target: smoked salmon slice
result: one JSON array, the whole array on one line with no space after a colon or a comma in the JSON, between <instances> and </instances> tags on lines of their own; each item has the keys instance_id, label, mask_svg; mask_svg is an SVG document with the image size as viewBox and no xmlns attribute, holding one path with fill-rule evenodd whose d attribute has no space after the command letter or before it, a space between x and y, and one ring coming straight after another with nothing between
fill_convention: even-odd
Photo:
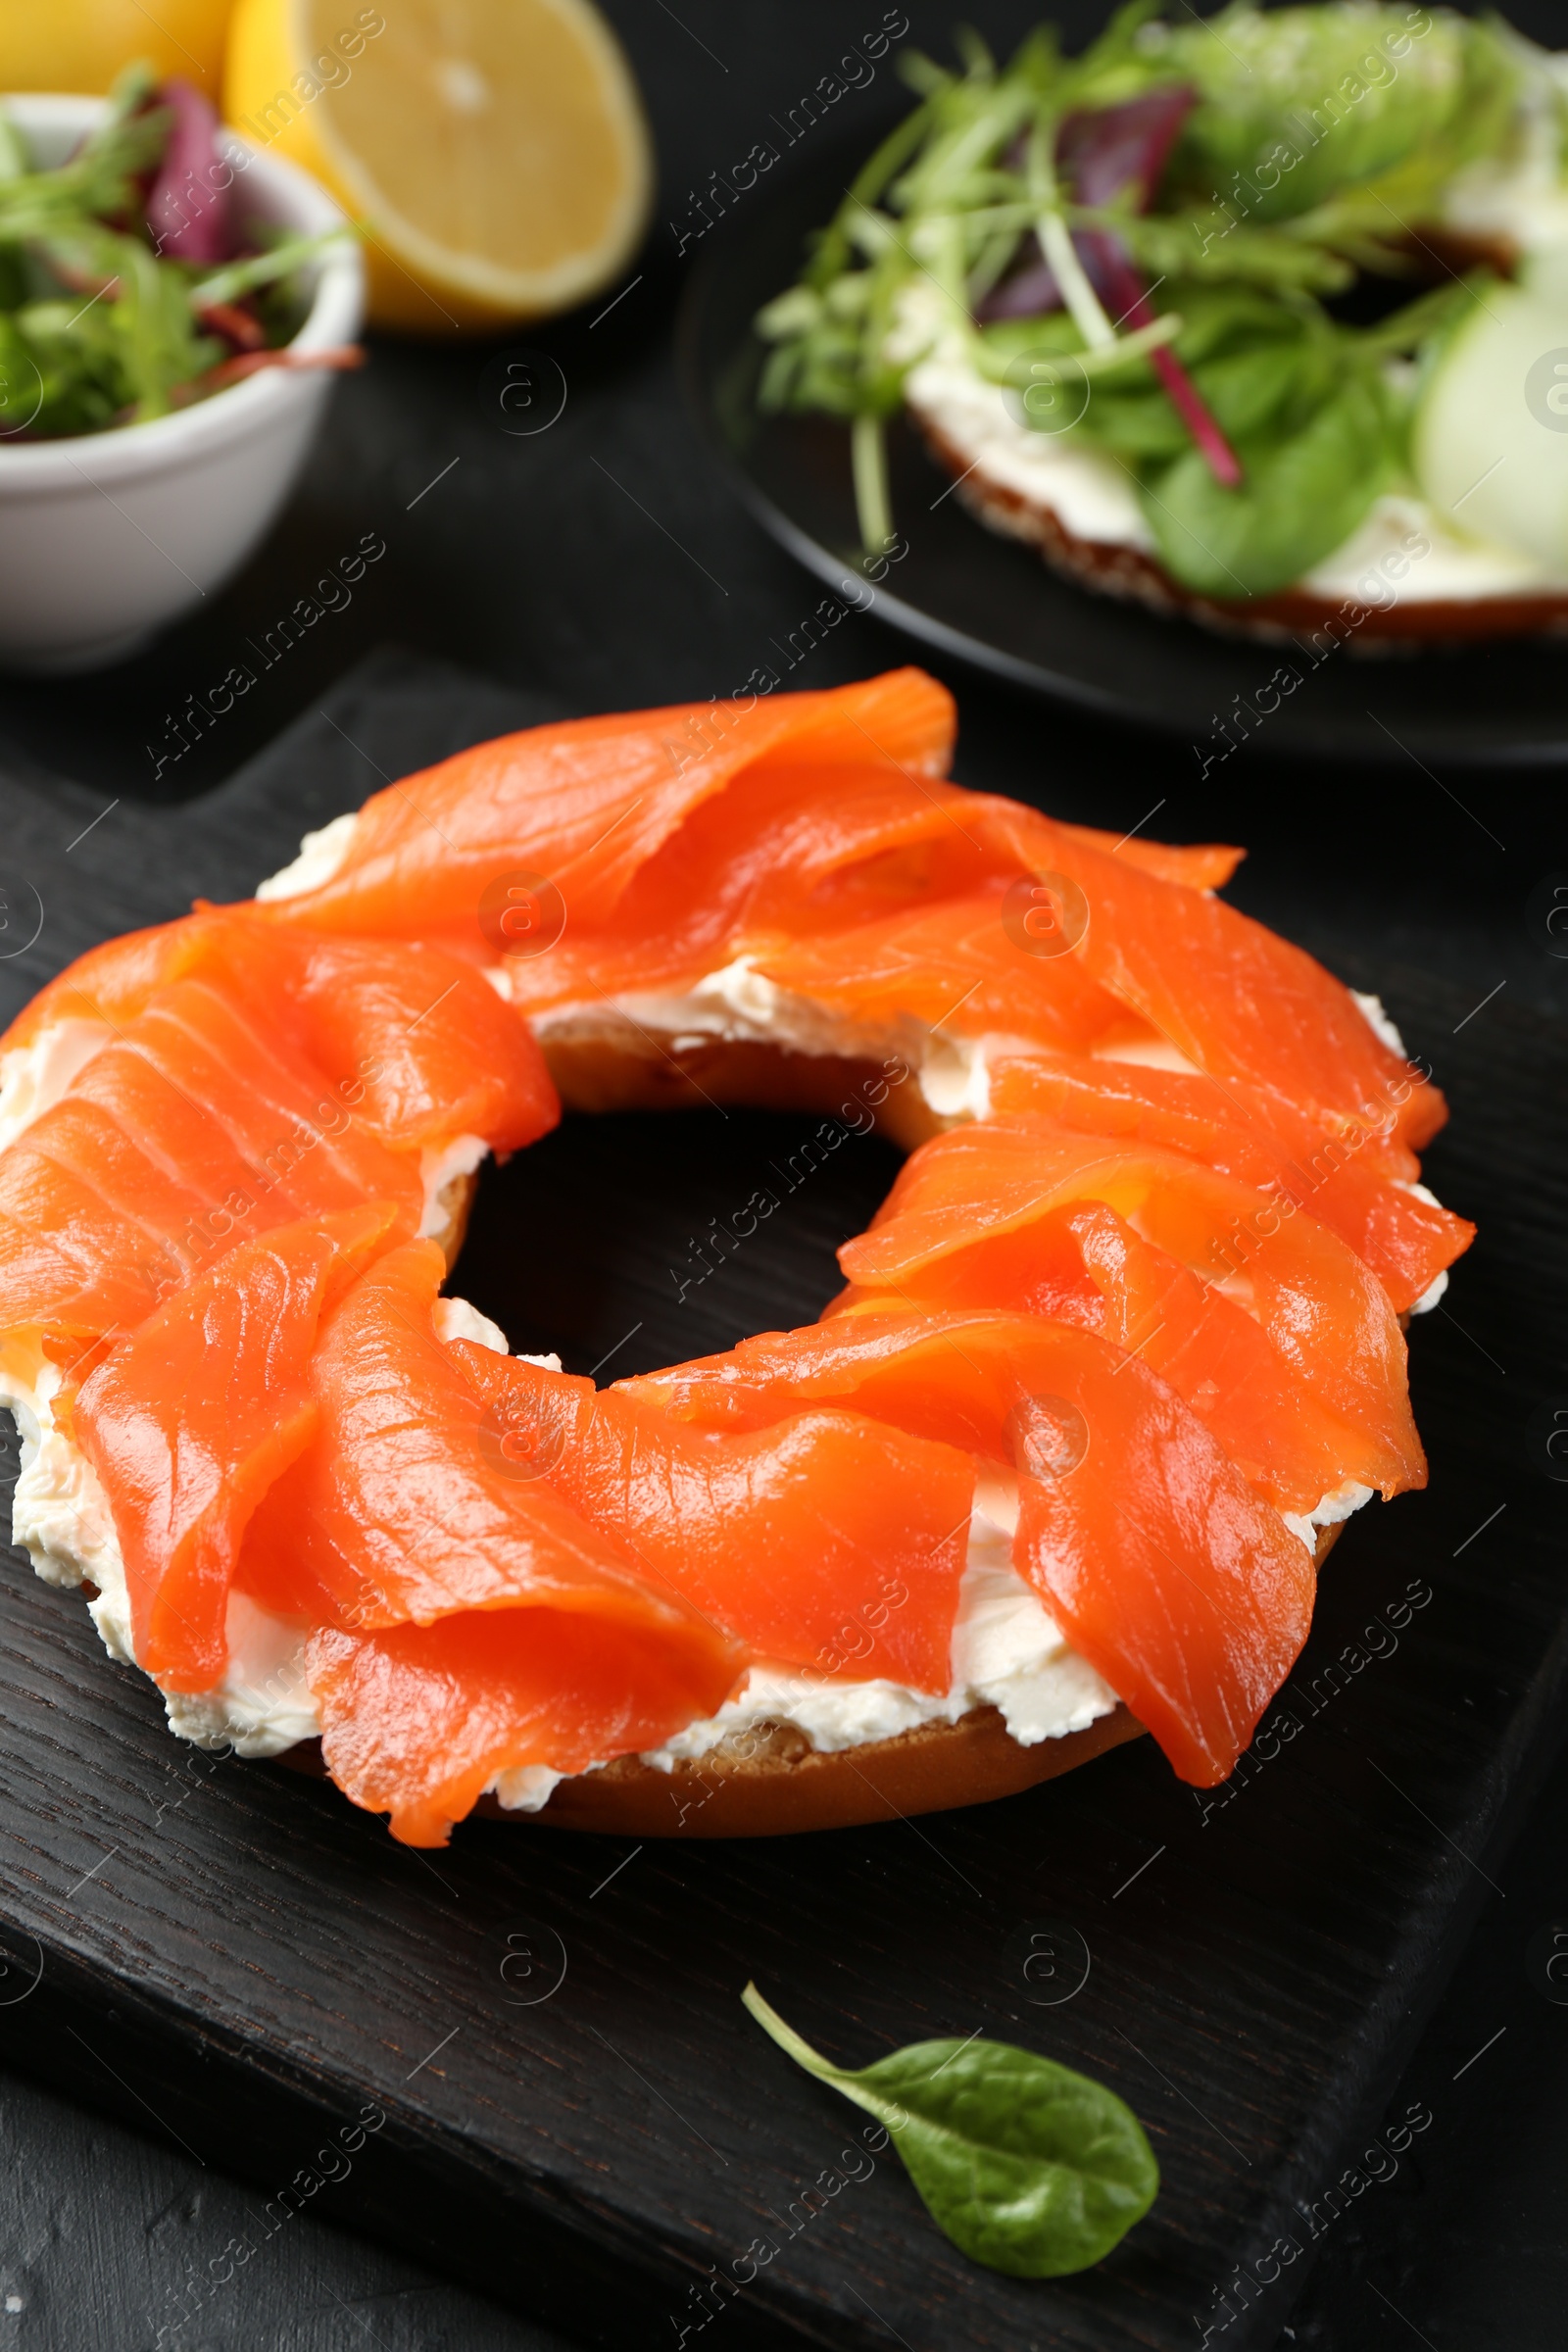
<instances>
[{"instance_id":1,"label":"smoked salmon slice","mask_svg":"<svg viewBox=\"0 0 1568 2352\"><path fill-rule=\"evenodd\" d=\"M265 1035L212 978L172 980L80 1071L64 1097L32 1122L0 1158L0 1286L8 1330L38 1330L78 1341L135 1329L160 1302L241 1239L301 1217L389 1200L416 1231L424 1200L416 1166L359 1128L314 1069L279 1037Z\"/></svg>"},{"instance_id":2,"label":"smoked salmon slice","mask_svg":"<svg viewBox=\"0 0 1568 2352\"><path fill-rule=\"evenodd\" d=\"M502 1156L532 1143L558 1123L561 1103L539 1048L527 1027L468 963L425 945L305 935L292 999L304 1045L317 1065L331 1076L358 1119L394 1150L436 1149L460 1134L476 1136Z\"/></svg>"},{"instance_id":3,"label":"smoked salmon slice","mask_svg":"<svg viewBox=\"0 0 1568 2352\"><path fill-rule=\"evenodd\" d=\"M1362 1160L1353 1132L1332 1138L1291 1105L1235 1080L1225 1081L1094 1057L1002 1052L988 1060L989 1107L997 1114L1043 1115L1077 1131L1182 1151L1259 1192L1278 1193L1337 1232L1379 1276L1396 1312L1406 1312L1471 1243L1475 1226L1409 1189L1419 1163L1399 1146L1400 1175L1385 1175Z\"/></svg>"},{"instance_id":4,"label":"smoked salmon slice","mask_svg":"<svg viewBox=\"0 0 1568 2352\"><path fill-rule=\"evenodd\" d=\"M1017 1307L1090 1330L1145 1361L1192 1407L1253 1487L1280 1510L1307 1514L1349 1477L1373 1479L1383 1463L1378 1450L1355 1426L1324 1408L1243 1306L1139 1235L1105 1203L1095 1201L1054 1209L1008 1238L954 1264L952 1280L933 1287L948 1303ZM883 1311L921 1297L919 1284L904 1295L849 1292L827 1315Z\"/></svg>"},{"instance_id":5,"label":"smoked salmon slice","mask_svg":"<svg viewBox=\"0 0 1568 2352\"><path fill-rule=\"evenodd\" d=\"M308 1442L249 1520L236 1584L274 1614L313 1627L306 1671L321 1716L323 1752L335 1780L359 1803L390 1814L394 1836L410 1843L440 1844L497 1772L535 1764L566 1774L662 1740L722 1704L743 1666L742 1651L696 1610L655 1582L538 1478L514 1475L451 1347L437 1339L430 1318L445 1264L433 1244L414 1243L387 1251L350 1288L322 1325L309 1370L315 1420Z\"/></svg>"},{"instance_id":6,"label":"smoked salmon slice","mask_svg":"<svg viewBox=\"0 0 1568 2352\"><path fill-rule=\"evenodd\" d=\"M657 1748L696 1717L710 1716L727 1692L726 1671L690 1643L646 1629L542 1607L456 1614L429 1625L406 1624L363 1635L327 1626L311 1635L306 1672L320 1717L323 1757L334 1782L357 1805L389 1815L392 1836L405 1844L439 1847L498 1774L532 1766L571 1775L616 1755Z\"/></svg>"},{"instance_id":7,"label":"smoked salmon slice","mask_svg":"<svg viewBox=\"0 0 1568 2352\"><path fill-rule=\"evenodd\" d=\"M1053 1048L1079 1050L1095 1042L1135 1033L1143 1027L1092 979L1074 956L1037 957L1020 950L1004 926L1004 878L978 892L926 908L900 911L851 929L757 946L751 956L757 970L789 994L808 997L867 1027L896 1027L902 1016L970 1037L998 1031Z\"/></svg>"},{"instance_id":8,"label":"smoked salmon slice","mask_svg":"<svg viewBox=\"0 0 1568 2352\"><path fill-rule=\"evenodd\" d=\"M708 951L750 933L838 931L886 913L965 895L992 881L1010 882L1033 870L1020 858L1016 809L999 826L988 799L913 768L869 764L862 759L839 767L797 757L793 746L772 752L697 808L640 870L614 910L612 938L653 942L704 924ZM1216 847L1177 848L1132 842L1118 851L1166 879L1204 889L1229 876L1241 853ZM1092 847L1116 848L1108 835L1068 827Z\"/></svg>"},{"instance_id":9,"label":"smoked salmon slice","mask_svg":"<svg viewBox=\"0 0 1568 2352\"><path fill-rule=\"evenodd\" d=\"M543 1479L518 1476L484 1424L484 1408L451 1347L436 1338L431 1314L446 1267L434 1244L419 1241L392 1250L368 1267L321 1325L309 1377L318 1416L315 1436L252 1518L237 1577L250 1595L279 1614L365 1632L412 1620L424 1625L465 1610L557 1609L689 1642L726 1690L735 1673L733 1645L683 1601L639 1573L630 1557L569 1508Z\"/></svg>"},{"instance_id":10,"label":"smoked salmon slice","mask_svg":"<svg viewBox=\"0 0 1568 2352\"><path fill-rule=\"evenodd\" d=\"M1308 1514L1347 1479L1379 1467L1377 1455L1354 1426L1331 1413L1308 1392L1250 1314L1212 1284L1204 1284L1173 1256L1141 1238L1112 1208L1097 1201L1054 1212L1030 1232L1049 1248L1053 1233L1094 1289L1094 1307L1085 1315L1076 1299L1057 1310L1145 1361L1192 1407L1252 1486L1280 1510Z\"/></svg>"},{"instance_id":11,"label":"smoked salmon slice","mask_svg":"<svg viewBox=\"0 0 1568 2352\"><path fill-rule=\"evenodd\" d=\"M1137 835L1117 837L1097 828L1070 824L1058 819L1052 821L1058 832L1099 853L1117 857L1165 882L1200 891L1217 891L1225 886L1247 854L1244 850L1223 844L1172 845L1144 839Z\"/></svg>"},{"instance_id":12,"label":"smoked salmon slice","mask_svg":"<svg viewBox=\"0 0 1568 2352\"><path fill-rule=\"evenodd\" d=\"M31 1045L43 1032L68 1019L94 1022L112 1035L142 1010L156 989L175 975L183 944L199 934L200 917L189 917L123 935L86 952L41 989L0 1037L0 1053Z\"/></svg>"},{"instance_id":13,"label":"smoked salmon slice","mask_svg":"<svg viewBox=\"0 0 1568 2352\"><path fill-rule=\"evenodd\" d=\"M298 896L268 902L266 913L279 922L388 936L463 939L480 956L479 906L487 886L513 869L539 870L562 892L572 924L600 925L613 913L637 872L693 811L754 763L775 753L829 765L875 765L938 778L946 772L955 729L952 698L923 672L909 668L829 691L674 708L546 725L480 746L372 797L361 811L347 860L331 880Z\"/></svg>"},{"instance_id":14,"label":"smoked salmon slice","mask_svg":"<svg viewBox=\"0 0 1568 2352\"><path fill-rule=\"evenodd\" d=\"M533 1141L559 1119L559 1099L531 1032L467 962L417 945L282 933L252 918L208 909L136 939L122 960L83 958L84 979L63 974L54 1000L61 1018L102 1018L105 1042L0 1161L0 1280L13 1325L38 1322L81 1337L133 1328L167 1292L209 1263L227 1242L306 1212L390 1198L416 1231L424 1208L419 1155L466 1135L504 1153Z\"/></svg>"},{"instance_id":15,"label":"smoked salmon slice","mask_svg":"<svg viewBox=\"0 0 1568 2352\"><path fill-rule=\"evenodd\" d=\"M608 919L584 923L574 906L564 935L547 955L517 956L508 964L511 1000L532 1010L617 994L677 993L756 945L816 936L971 897L994 883L996 899L1022 876L1014 826L987 821L988 804L962 789L903 768L794 762L778 752L760 760L694 810L637 872ZM1236 853L1134 845L1164 877L1196 887L1230 871ZM1018 952L999 936L988 944L1018 991Z\"/></svg>"},{"instance_id":16,"label":"smoked salmon slice","mask_svg":"<svg viewBox=\"0 0 1568 2352\"><path fill-rule=\"evenodd\" d=\"M176 979L204 978L228 995L262 1033L292 1045L335 1096L339 1119L345 1107L394 1149L415 1150L472 1133L503 1153L536 1140L560 1118L560 1102L533 1036L467 961L420 945L281 931L250 909L202 906L192 915L88 952L43 991L0 1041L0 1052L26 1045L59 1020L97 1023L107 1045L148 1008L157 994Z\"/></svg>"},{"instance_id":17,"label":"smoked salmon slice","mask_svg":"<svg viewBox=\"0 0 1568 2352\"><path fill-rule=\"evenodd\" d=\"M91 1372L71 1406L73 1433L104 1485L122 1550L137 1660L168 1688L188 1692L212 1688L228 1663L224 1622L230 1582L244 1528L268 1489L310 1441L318 1415L309 1385L310 1358L322 1310L394 1232L398 1211L389 1204L373 1204L294 1223L240 1245L155 1312Z\"/></svg>"},{"instance_id":18,"label":"smoked salmon slice","mask_svg":"<svg viewBox=\"0 0 1568 2352\"><path fill-rule=\"evenodd\" d=\"M975 1469L967 1454L843 1411L800 1412L764 1433L725 1437L698 1435L617 1393L459 1341L452 1349L492 1413L502 1443L522 1450L581 1516L610 1537L662 1589L678 1594L760 1657L830 1676L851 1667L856 1679L882 1677L924 1691L945 1691L952 1683L952 1633L967 1546Z\"/></svg>"},{"instance_id":19,"label":"smoked salmon slice","mask_svg":"<svg viewBox=\"0 0 1568 2352\"><path fill-rule=\"evenodd\" d=\"M1121 857L1103 854L1075 832L1023 809L1017 817L1020 843L1027 841L1083 894L1087 920L1074 950L1086 972L1196 1065L1217 1079L1240 1079L1306 1112L1331 1134L1389 1127L1414 1151L1429 1141L1446 1115L1441 1095L1378 1036L1348 991L1306 953L1212 895L1173 885Z\"/></svg>"},{"instance_id":20,"label":"smoked salmon slice","mask_svg":"<svg viewBox=\"0 0 1568 2352\"><path fill-rule=\"evenodd\" d=\"M1000 1305L1027 1299L1037 1250L1051 1263L1050 1211L1086 1200L1102 1200L1147 1240L1210 1284L1239 1296L1305 1393L1357 1436L1354 1475L1388 1495L1425 1482L1425 1463L1408 1406L1404 1341L1386 1292L1364 1263L1326 1226L1175 1152L1108 1143L1056 1128L1049 1121L1020 1117L956 1128L921 1147L906 1164L870 1230L842 1248L839 1258L857 1296L886 1292L906 1303Z\"/></svg>"},{"instance_id":21,"label":"smoked salmon slice","mask_svg":"<svg viewBox=\"0 0 1568 2352\"><path fill-rule=\"evenodd\" d=\"M1200 1421L1148 1365L1087 1331L1022 1314L867 1313L742 1343L733 1352L622 1384L623 1393L708 1426L760 1426L808 1402L845 1402L919 1436L939 1437L1019 1469L1020 1516L1013 1557L1072 1642L1153 1734L1182 1778L1206 1786L1226 1777L1305 1639L1316 1586L1310 1552L1257 1496Z\"/></svg>"},{"instance_id":22,"label":"smoked salmon slice","mask_svg":"<svg viewBox=\"0 0 1568 2352\"><path fill-rule=\"evenodd\" d=\"M832 930L972 889L1015 865L964 822L968 796L959 788L890 767L797 765L761 760L695 811L639 870L608 921L592 926L571 921L551 953L508 964L511 1000L531 1009L621 993L675 992L731 960L754 940Z\"/></svg>"}]
</instances>

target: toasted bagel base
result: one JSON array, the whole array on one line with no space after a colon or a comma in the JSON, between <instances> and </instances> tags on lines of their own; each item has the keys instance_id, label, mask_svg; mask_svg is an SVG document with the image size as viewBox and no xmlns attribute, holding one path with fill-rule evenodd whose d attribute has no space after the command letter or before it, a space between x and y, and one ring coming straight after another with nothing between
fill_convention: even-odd
<instances>
[{"instance_id":1,"label":"toasted bagel base","mask_svg":"<svg viewBox=\"0 0 1568 2352\"><path fill-rule=\"evenodd\" d=\"M543 1809L531 1816L507 1815L493 1796L482 1798L476 1812L492 1817L535 1820L540 1826L639 1837L764 1837L854 1826L981 1803L1019 1792L1142 1734L1145 1728L1120 1704L1085 1730L1024 1748L1011 1739L997 1708L978 1707L955 1722L921 1726L899 1736L839 1751L817 1751L794 1725L766 1725L741 1742L726 1742L702 1759L677 1762L668 1773L632 1756L560 1784Z\"/></svg>"},{"instance_id":2,"label":"toasted bagel base","mask_svg":"<svg viewBox=\"0 0 1568 2352\"><path fill-rule=\"evenodd\" d=\"M950 1124L931 1110L908 1064L902 1078L890 1076L886 1064L868 1058L802 1053L765 1041L694 1036L658 1041L628 1024L626 1035L546 1035L542 1043L546 1060L566 1109L586 1112L686 1108L729 1104L761 1109L842 1114L846 1120L871 1112L871 1123L899 1148L909 1152Z\"/></svg>"},{"instance_id":3,"label":"toasted bagel base","mask_svg":"<svg viewBox=\"0 0 1568 2352\"><path fill-rule=\"evenodd\" d=\"M796 1726L767 1724L695 1761L680 1760L667 1772L633 1755L564 1781L536 1812L503 1807L492 1793L479 1798L471 1817L641 1838L767 1837L860 1825L986 1802L1022 1791L1143 1734L1145 1728L1120 1704L1083 1731L1023 1747L1010 1738L999 1709L981 1706L952 1723L923 1725L902 1735L838 1751L815 1751ZM276 1761L315 1778L327 1776L318 1740L286 1750Z\"/></svg>"}]
</instances>

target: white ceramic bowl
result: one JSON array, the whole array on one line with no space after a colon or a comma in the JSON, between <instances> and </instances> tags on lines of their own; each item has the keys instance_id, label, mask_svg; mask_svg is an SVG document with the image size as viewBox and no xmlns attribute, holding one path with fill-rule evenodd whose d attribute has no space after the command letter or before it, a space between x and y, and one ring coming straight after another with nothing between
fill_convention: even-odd
<instances>
[{"instance_id":1,"label":"white ceramic bowl","mask_svg":"<svg viewBox=\"0 0 1568 2352\"><path fill-rule=\"evenodd\" d=\"M83 671L114 662L221 587L251 554L298 477L332 386L331 371L270 368L166 417L90 434L35 442L0 441L0 664L31 671ZM344 224L340 209L309 176L225 129L220 147L235 171L232 200L240 221L255 219L313 235ZM356 242L346 235L316 262L311 309L291 347L303 353L351 343L360 329L364 270ZM42 166L64 162L102 112L102 99L61 95L17 95L2 101ZM25 387L8 387L0 422L24 404Z\"/></svg>"}]
</instances>

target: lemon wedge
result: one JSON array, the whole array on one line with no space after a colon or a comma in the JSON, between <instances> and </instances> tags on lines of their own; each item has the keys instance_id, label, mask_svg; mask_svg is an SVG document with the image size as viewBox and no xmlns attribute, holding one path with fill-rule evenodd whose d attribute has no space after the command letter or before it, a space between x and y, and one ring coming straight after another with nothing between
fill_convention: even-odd
<instances>
[{"instance_id":1,"label":"lemon wedge","mask_svg":"<svg viewBox=\"0 0 1568 2352\"><path fill-rule=\"evenodd\" d=\"M146 58L162 77L181 76L217 105L220 86L225 30L231 0L158 0L152 9L134 0L0 0L0 90L105 93L125 64Z\"/></svg>"},{"instance_id":2,"label":"lemon wedge","mask_svg":"<svg viewBox=\"0 0 1568 2352\"><path fill-rule=\"evenodd\" d=\"M568 308L612 284L637 247L646 225L653 185L652 147L635 83L616 39L588 0L385 0L384 9L344 0L240 0L230 26L224 95L226 120L256 143L290 158L321 179L365 231L371 322L429 334L497 327Z\"/></svg>"}]
</instances>

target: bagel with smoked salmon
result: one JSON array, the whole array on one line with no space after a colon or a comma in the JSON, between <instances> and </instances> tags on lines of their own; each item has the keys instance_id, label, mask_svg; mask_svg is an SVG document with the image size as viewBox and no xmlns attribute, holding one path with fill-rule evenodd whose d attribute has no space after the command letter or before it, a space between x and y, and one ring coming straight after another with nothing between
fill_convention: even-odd
<instances>
[{"instance_id":1,"label":"bagel with smoked salmon","mask_svg":"<svg viewBox=\"0 0 1568 2352\"><path fill-rule=\"evenodd\" d=\"M648 1836L764 1835L886 1818L1016 1792L1146 1730L1195 1786L1225 1778L1307 1637L1319 1563L1352 1511L1425 1481L1406 1387L1404 1321L1435 1301L1472 1230L1420 1185L1418 1156L1446 1112L1381 1009L1219 897L1239 852L1117 840L951 782L954 706L935 680L905 670L830 691L588 718L501 738L385 791L314 836L257 897L103 944L50 983L0 1042L0 1388L24 1438L14 1530L43 1577L81 1588L110 1651L156 1682L175 1733L207 1745L317 1766L408 1843L438 1844L470 1813ZM449 1283L481 1162L526 1149L566 1113L736 1102L796 1108L809 1121L711 1245L743 1249L853 1135L876 1128L909 1154L873 1225L838 1252L846 1286L817 1322L606 1385L526 1353Z\"/></svg>"}]
</instances>

